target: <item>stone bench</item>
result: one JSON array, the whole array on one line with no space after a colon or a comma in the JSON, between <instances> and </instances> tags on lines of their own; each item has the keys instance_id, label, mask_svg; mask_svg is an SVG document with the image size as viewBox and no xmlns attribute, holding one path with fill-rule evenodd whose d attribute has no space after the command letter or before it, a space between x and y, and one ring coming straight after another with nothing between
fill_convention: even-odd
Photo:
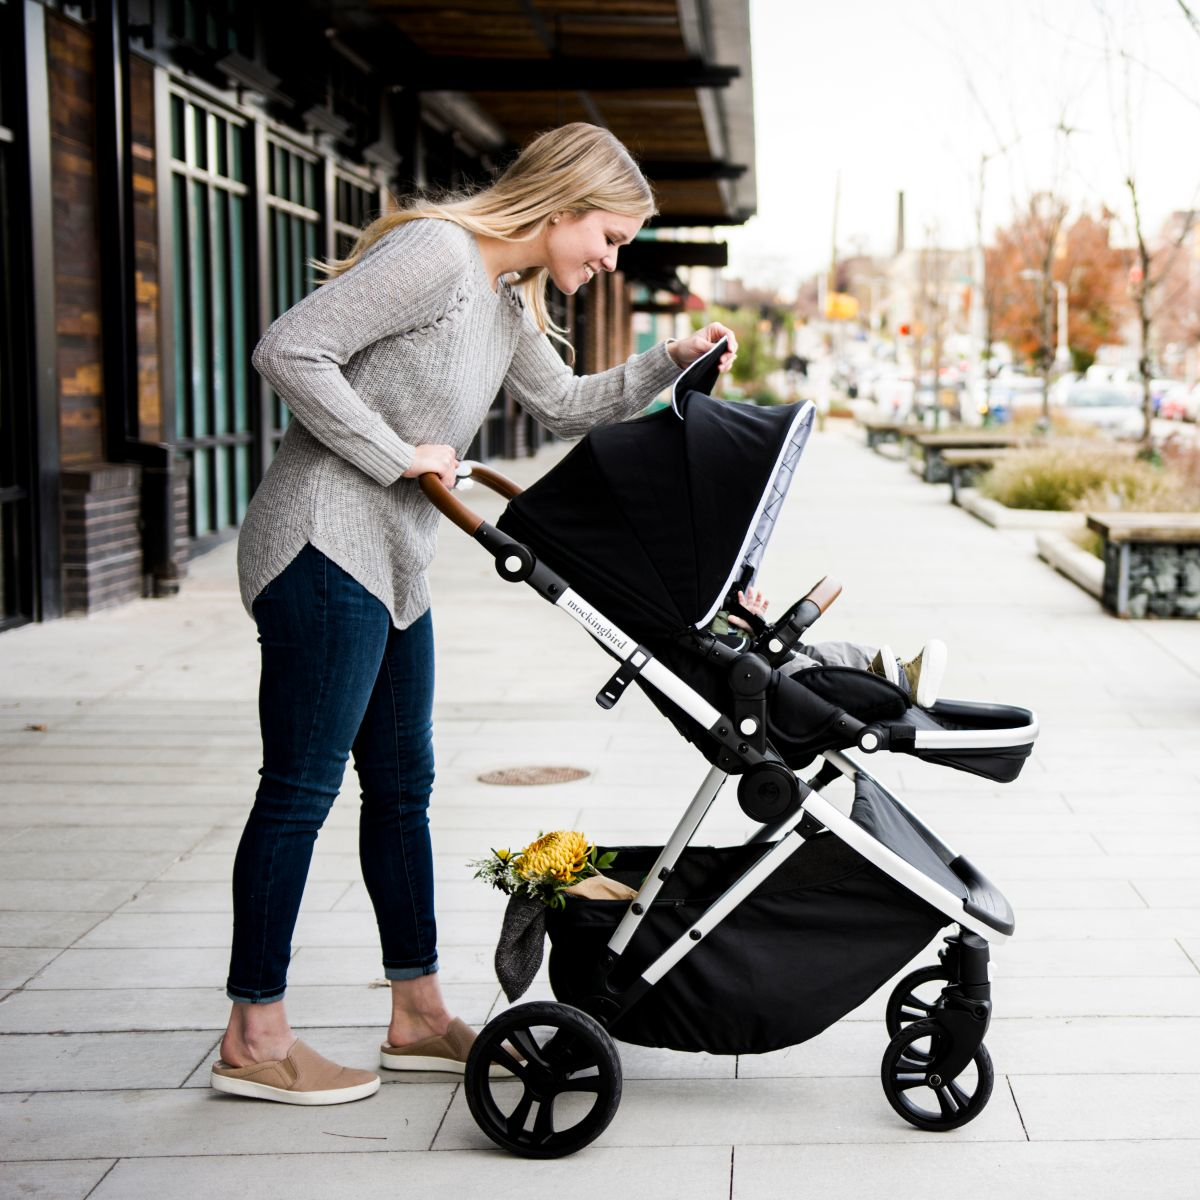
<instances>
[{"instance_id":1,"label":"stone bench","mask_svg":"<svg viewBox=\"0 0 1200 1200\"><path fill-rule=\"evenodd\" d=\"M1016 448L1026 443L1027 439L1017 433L985 429L975 430L956 430L939 433L925 432L914 437L912 442L923 452L923 464L919 473L925 482L934 483L950 482L949 468L944 458L945 452L951 450L969 450L978 451Z\"/></svg>"},{"instance_id":2,"label":"stone bench","mask_svg":"<svg viewBox=\"0 0 1200 1200\"><path fill-rule=\"evenodd\" d=\"M951 502L956 505L960 504L960 496L963 489L975 486L979 477L998 462L1013 454L1017 447L1002 447L990 449L945 449L940 452L942 461L947 469L951 490Z\"/></svg>"},{"instance_id":3,"label":"stone bench","mask_svg":"<svg viewBox=\"0 0 1200 1200\"><path fill-rule=\"evenodd\" d=\"M1104 583L1101 599L1105 608L1121 617L1200 617L1200 513L1132 513L1088 514L1087 526L1103 538Z\"/></svg>"}]
</instances>

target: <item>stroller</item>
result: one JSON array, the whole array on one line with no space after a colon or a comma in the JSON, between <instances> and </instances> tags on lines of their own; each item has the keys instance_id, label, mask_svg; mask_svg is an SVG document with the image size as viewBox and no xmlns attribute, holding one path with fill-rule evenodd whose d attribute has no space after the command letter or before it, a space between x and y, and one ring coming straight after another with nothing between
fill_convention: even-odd
<instances>
[{"instance_id":1,"label":"stroller","mask_svg":"<svg viewBox=\"0 0 1200 1200\"><path fill-rule=\"evenodd\" d=\"M946 700L920 710L888 680L851 668L815 667L788 677L779 671L802 636L841 591L825 579L740 652L708 631L715 614L753 581L813 423L813 405L757 408L711 398L724 341L682 374L668 409L589 434L541 479L524 491L486 467L472 466L472 476L509 500L496 526L484 522L430 474L420 482L434 505L490 552L503 579L528 585L583 626L619 665L595 698L610 710L634 681L711 766L666 845L600 847L619 852L608 875L638 890L634 901L577 899L547 913L553 1002L517 1003L481 1031L466 1064L465 1087L470 1111L488 1138L517 1155L543 1159L574 1153L598 1137L614 1117L621 1095L621 1067L613 1040L691 1052L753 1055L804 1042L847 1014L912 961L946 925L957 925L934 963L904 976L887 1001L881 1084L894 1111L918 1129L949 1130L974 1119L989 1101L994 1073L983 1040L990 1022L989 943L1012 935L1015 916L1003 895L846 752L900 753L1002 782L1016 779L1037 735L1036 717L1024 708ZM730 847L692 846L690 842L728 776L735 776L738 804L758 829L746 844ZM842 777L854 785L848 814L821 793Z\"/></svg>"}]
</instances>

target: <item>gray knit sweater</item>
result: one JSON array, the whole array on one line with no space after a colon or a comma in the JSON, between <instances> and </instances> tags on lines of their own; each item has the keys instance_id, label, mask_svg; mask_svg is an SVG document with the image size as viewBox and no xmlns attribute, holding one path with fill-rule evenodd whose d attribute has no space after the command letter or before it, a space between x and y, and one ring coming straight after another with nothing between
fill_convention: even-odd
<instances>
[{"instance_id":1,"label":"gray knit sweater","mask_svg":"<svg viewBox=\"0 0 1200 1200\"><path fill-rule=\"evenodd\" d=\"M255 349L252 362L284 400L295 417L245 516L238 547L239 588L248 611L257 594L310 542L384 603L398 628L410 626L430 606L425 571L434 555L439 516L412 479L401 478L418 444L449 444L463 456L501 385L526 409L559 435L569 436L634 415L679 374L663 343L597 376L575 377L531 320L515 292L504 284L494 292L473 236L450 222L423 218L399 226L375 243L356 266L304 298L272 324Z\"/></svg>"}]
</instances>

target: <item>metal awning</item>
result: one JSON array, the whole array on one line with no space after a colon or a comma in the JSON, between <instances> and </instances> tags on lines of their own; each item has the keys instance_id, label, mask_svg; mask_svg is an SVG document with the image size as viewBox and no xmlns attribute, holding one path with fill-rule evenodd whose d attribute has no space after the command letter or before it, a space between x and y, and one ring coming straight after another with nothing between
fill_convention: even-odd
<instances>
[{"instance_id":1,"label":"metal awning","mask_svg":"<svg viewBox=\"0 0 1200 1200\"><path fill-rule=\"evenodd\" d=\"M455 127L474 130L482 151L495 154L523 143L540 130L578 119L606 126L635 153L655 187L661 214L655 223L670 226L741 224L757 209L748 0L587 0L444 0L341 0L313 5L330 24L330 32L373 66L395 89L421 95L422 105L459 114Z\"/></svg>"}]
</instances>

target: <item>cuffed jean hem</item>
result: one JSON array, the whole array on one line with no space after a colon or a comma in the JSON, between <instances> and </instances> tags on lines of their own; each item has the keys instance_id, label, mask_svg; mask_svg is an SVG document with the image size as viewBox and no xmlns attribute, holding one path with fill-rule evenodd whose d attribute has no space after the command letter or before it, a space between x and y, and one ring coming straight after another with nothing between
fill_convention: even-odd
<instances>
[{"instance_id":1,"label":"cuffed jean hem","mask_svg":"<svg viewBox=\"0 0 1200 1200\"><path fill-rule=\"evenodd\" d=\"M384 967L384 977L390 981L406 981L437 973L440 969L436 958L432 963L426 966L410 967Z\"/></svg>"},{"instance_id":2,"label":"cuffed jean hem","mask_svg":"<svg viewBox=\"0 0 1200 1200\"><path fill-rule=\"evenodd\" d=\"M282 988L268 993L240 993L234 990L231 986L227 985L226 994L228 999L234 1003L253 1004L266 1004L278 1002L283 1000L286 988Z\"/></svg>"}]
</instances>

